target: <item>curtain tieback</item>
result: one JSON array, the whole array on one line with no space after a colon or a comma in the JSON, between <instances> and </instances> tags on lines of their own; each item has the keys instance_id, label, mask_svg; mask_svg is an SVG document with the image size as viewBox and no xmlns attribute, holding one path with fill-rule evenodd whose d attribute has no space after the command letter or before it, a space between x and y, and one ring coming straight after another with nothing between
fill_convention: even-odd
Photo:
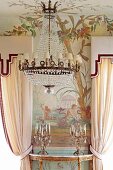
<instances>
[{"instance_id":1,"label":"curtain tieback","mask_svg":"<svg viewBox=\"0 0 113 170\"><path fill-rule=\"evenodd\" d=\"M33 145L29 146L30 147L26 150L20 155L21 159L21 160L25 158L30 152L32 150L32 146Z\"/></svg>"},{"instance_id":2,"label":"curtain tieback","mask_svg":"<svg viewBox=\"0 0 113 170\"><path fill-rule=\"evenodd\" d=\"M96 157L101 160L102 160L103 156L103 155L98 152L90 145L90 150L94 155Z\"/></svg>"}]
</instances>

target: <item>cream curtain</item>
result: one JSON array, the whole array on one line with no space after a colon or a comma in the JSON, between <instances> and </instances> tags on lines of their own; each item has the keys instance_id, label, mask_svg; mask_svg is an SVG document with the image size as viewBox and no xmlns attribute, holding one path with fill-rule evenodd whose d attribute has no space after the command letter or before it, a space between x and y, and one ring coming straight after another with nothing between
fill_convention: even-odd
<instances>
[{"instance_id":1,"label":"cream curtain","mask_svg":"<svg viewBox=\"0 0 113 170\"><path fill-rule=\"evenodd\" d=\"M100 64L99 65L99 75L95 78L92 79L92 107L91 105L92 110L92 114L91 123L92 127L91 136L91 144L92 142L91 150L95 156L93 166L93 170L111 170L113 169L112 165L113 161L112 151L113 147L113 64L111 64L111 59L102 59L102 63Z\"/></svg>"},{"instance_id":2,"label":"cream curtain","mask_svg":"<svg viewBox=\"0 0 113 170\"><path fill-rule=\"evenodd\" d=\"M3 77L1 78L2 92L3 103L4 111L4 115L6 128L11 148L15 155L19 155L21 158L21 165L20 169L23 170L30 170L30 163L28 154L32 149L31 143L32 123L32 87L31 85L26 78L23 73L21 73L18 69L18 63L17 59L14 59L14 62L11 67L11 76L10 74L7 78Z\"/></svg>"}]
</instances>

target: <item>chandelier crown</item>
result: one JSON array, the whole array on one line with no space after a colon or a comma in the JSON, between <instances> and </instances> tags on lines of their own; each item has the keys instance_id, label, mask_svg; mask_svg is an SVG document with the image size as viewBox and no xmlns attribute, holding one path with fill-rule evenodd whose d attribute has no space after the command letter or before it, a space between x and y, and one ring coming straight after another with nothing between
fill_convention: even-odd
<instances>
[{"instance_id":1,"label":"chandelier crown","mask_svg":"<svg viewBox=\"0 0 113 170\"><path fill-rule=\"evenodd\" d=\"M57 11L57 6L58 2L57 0L53 6L52 8L51 0L49 0L47 8L44 2L41 2L42 10L43 13L48 13L46 14L50 13L53 14L51 13L56 13Z\"/></svg>"}]
</instances>

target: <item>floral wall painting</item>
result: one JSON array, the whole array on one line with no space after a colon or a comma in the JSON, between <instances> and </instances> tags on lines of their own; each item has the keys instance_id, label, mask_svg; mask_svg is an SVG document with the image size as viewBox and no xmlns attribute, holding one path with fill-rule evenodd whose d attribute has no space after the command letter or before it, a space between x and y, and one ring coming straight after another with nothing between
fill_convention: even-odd
<instances>
[{"instance_id":1,"label":"floral wall painting","mask_svg":"<svg viewBox=\"0 0 113 170\"><path fill-rule=\"evenodd\" d=\"M68 39L70 36L70 38L74 36L75 37L86 37L90 36L95 29L97 29L97 25L101 23L101 20L105 20L103 22L107 23L107 27L111 33L112 27L112 20L108 17L103 14L103 10L104 11L110 16L112 16L113 4L112 0L109 4L111 5L107 5L105 0L102 4L97 0L95 0L94 4L89 1L91 0L80 0L76 1L70 0L58 0L57 14L58 18L57 17L58 22L61 19L60 27L63 32L63 36L64 34L68 35ZM6 10L6 14L5 18L2 19L2 15L1 18L1 22L0 20L2 27L1 28L7 25L7 29L10 28L10 30L6 30L6 31L1 33L1 35L29 35L36 36L37 30L41 28L42 22L42 12L41 1L39 0L19 0L15 1L15 0L10 1L6 0L5 5L2 2L2 5L7 6L8 10ZM65 33L62 29L66 26L62 27L61 25L63 24L67 26L67 25L71 24L72 30L70 27ZM43 1L47 6L48 2L47 0L43 0ZM15 17L15 18L9 15L11 11ZM56 0L52 0L52 4L53 4L57 1ZM12 21L15 21L15 25L12 25ZM10 23L11 23L12 27L12 30L10 26L9 28ZM4 9L1 9L2 14L3 12ZM3 20L8 20L4 22L3 21ZM8 19L11 22L9 23Z\"/></svg>"},{"instance_id":2,"label":"floral wall painting","mask_svg":"<svg viewBox=\"0 0 113 170\"><path fill-rule=\"evenodd\" d=\"M82 123L86 123L87 129L87 138L88 136L87 144L83 144L82 147L83 150L89 150L88 146L90 142L90 119L91 109L90 105L91 101L91 87L90 70L90 66L91 52L90 54L91 46L91 42L90 40L91 36L96 35L100 36L103 35L107 35L112 36L113 27L112 26L113 21L104 15L100 16L92 15L87 16L76 16L78 17L70 16L66 16L65 18L61 16L57 16L57 22L59 29L59 35L61 40L64 44L64 46L68 52L72 52L74 57L78 54L80 54L83 62L81 66L80 71L74 77L74 81L69 84L62 87L56 87L54 95L50 96L46 96L48 94L44 94L44 89L40 91L41 95L39 95L39 87L35 87L34 90L35 97L34 98L34 106L37 105L38 108L34 107L34 112L33 120L34 124L33 129L35 129L35 123L41 119L43 114L45 120L51 124L51 129L52 141L49 147L57 147L61 150L65 150L65 148L73 148L72 141L71 143L69 129L71 125L76 121L77 117L80 117ZM38 95L36 100L36 94ZM45 95L45 100L44 98L43 94ZM36 148L36 145L33 146ZM65 139L65 144L64 142Z\"/></svg>"},{"instance_id":3,"label":"floral wall painting","mask_svg":"<svg viewBox=\"0 0 113 170\"><path fill-rule=\"evenodd\" d=\"M79 119L87 124L87 127L90 131L90 118L87 118L87 116L82 117L81 111L77 101L74 93L70 94L68 93L63 95L62 91L64 87L57 87L58 89L59 90L55 89L55 93L53 94L48 94L44 92L44 88L35 86L34 89L34 102L33 121L33 137L35 133L36 122L40 123L40 121L44 119L47 123L50 123L51 127L51 131L52 141L49 147L59 147L61 150L66 147L70 148L74 146L72 146L72 142L70 139L70 128L71 124L73 124ZM34 144L34 148L36 148L38 146ZM89 134L87 134L90 138L90 134L88 131ZM64 142L65 139L65 144Z\"/></svg>"}]
</instances>

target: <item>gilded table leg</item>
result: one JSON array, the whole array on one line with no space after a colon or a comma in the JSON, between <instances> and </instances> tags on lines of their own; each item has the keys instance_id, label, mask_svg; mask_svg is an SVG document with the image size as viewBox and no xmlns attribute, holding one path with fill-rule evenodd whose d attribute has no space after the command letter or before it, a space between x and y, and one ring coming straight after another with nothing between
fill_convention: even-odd
<instances>
[{"instance_id":1,"label":"gilded table leg","mask_svg":"<svg viewBox=\"0 0 113 170\"><path fill-rule=\"evenodd\" d=\"M32 160L30 158L30 169L32 170Z\"/></svg>"},{"instance_id":2,"label":"gilded table leg","mask_svg":"<svg viewBox=\"0 0 113 170\"><path fill-rule=\"evenodd\" d=\"M81 162L79 156L78 159L78 170L81 170Z\"/></svg>"},{"instance_id":3,"label":"gilded table leg","mask_svg":"<svg viewBox=\"0 0 113 170\"><path fill-rule=\"evenodd\" d=\"M39 160L39 170L43 170L43 161L41 160Z\"/></svg>"},{"instance_id":4,"label":"gilded table leg","mask_svg":"<svg viewBox=\"0 0 113 170\"><path fill-rule=\"evenodd\" d=\"M90 160L89 163L89 170L93 170L93 160Z\"/></svg>"}]
</instances>

